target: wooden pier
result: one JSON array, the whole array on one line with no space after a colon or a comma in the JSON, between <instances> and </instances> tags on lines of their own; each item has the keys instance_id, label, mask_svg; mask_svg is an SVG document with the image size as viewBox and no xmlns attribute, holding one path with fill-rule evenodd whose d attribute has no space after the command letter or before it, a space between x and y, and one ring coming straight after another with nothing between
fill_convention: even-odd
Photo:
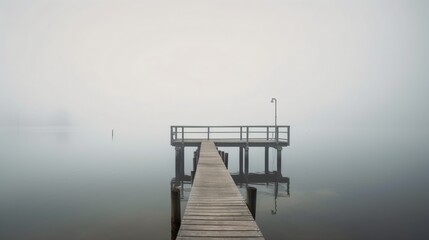
<instances>
[{"instance_id":1,"label":"wooden pier","mask_svg":"<svg viewBox=\"0 0 429 240\"><path fill-rule=\"evenodd\" d=\"M270 174L269 163L269 148L274 148L276 151L276 171L280 178L282 177L282 149L290 145L290 127L281 125L276 126L268 125L245 125L243 126L170 126L170 144L176 148L176 157L175 161L176 169L175 176L176 186L181 181L187 178L184 171L185 147L199 147L204 140L212 140L217 147L239 147L239 171L240 179L246 179L249 174L249 151L250 147L265 147L265 174ZM194 172L197 166L194 164Z\"/></svg>"},{"instance_id":2,"label":"wooden pier","mask_svg":"<svg viewBox=\"0 0 429 240\"><path fill-rule=\"evenodd\" d=\"M248 239L259 240L264 238L251 213L220 156L214 141L205 140L200 141L197 169L188 202L177 238L178 240L190 239L194 240L201 239Z\"/></svg>"}]
</instances>

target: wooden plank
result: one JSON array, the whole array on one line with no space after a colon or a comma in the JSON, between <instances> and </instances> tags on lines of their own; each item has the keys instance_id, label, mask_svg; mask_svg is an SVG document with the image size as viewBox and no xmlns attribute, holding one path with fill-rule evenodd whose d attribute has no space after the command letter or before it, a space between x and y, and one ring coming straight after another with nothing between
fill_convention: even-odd
<instances>
[{"instance_id":1,"label":"wooden plank","mask_svg":"<svg viewBox=\"0 0 429 240\"><path fill-rule=\"evenodd\" d=\"M181 228L181 232L180 236L182 236L187 237L185 236L194 237L192 236L199 237L262 237L262 235L260 231L240 231L236 230L228 231L204 231L186 230L182 230Z\"/></svg>"},{"instance_id":2,"label":"wooden plank","mask_svg":"<svg viewBox=\"0 0 429 240\"><path fill-rule=\"evenodd\" d=\"M248 210L244 210L241 208L239 209L187 209L187 213L190 214L207 213L240 213L247 214L249 213Z\"/></svg>"},{"instance_id":3,"label":"wooden plank","mask_svg":"<svg viewBox=\"0 0 429 240\"><path fill-rule=\"evenodd\" d=\"M233 238L228 238L220 237L222 238L216 237L217 238L207 237L178 237L177 240L217 240L231 239ZM232 239L237 240L264 240L264 238L262 237L235 237Z\"/></svg>"},{"instance_id":4,"label":"wooden plank","mask_svg":"<svg viewBox=\"0 0 429 240\"><path fill-rule=\"evenodd\" d=\"M221 221L209 220L182 220L182 225L203 225L222 226L255 226L253 220L245 221L231 221L225 220Z\"/></svg>"},{"instance_id":5,"label":"wooden plank","mask_svg":"<svg viewBox=\"0 0 429 240\"><path fill-rule=\"evenodd\" d=\"M198 216L190 215L186 215L182 218L185 220L215 220L219 221L222 220L241 221L249 221L254 220L252 216L251 215L249 216ZM179 229L179 233L180 235L180 231Z\"/></svg>"},{"instance_id":6,"label":"wooden plank","mask_svg":"<svg viewBox=\"0 0 429 240\"><path fill-rule=\"evenodd\" d=\"M200 154L197 169L186 209L182 221L182 225L179 231L177 239L206 239L204 240L215 239L256 239L260 240L264 239L243 198L232 178L221 159L214 143L210 141L204 141L201 143Z\"/></svg>"},{"instance_id":7,"label":"wooden plank","mask_svg":"<svg viewBox=\"0 0 429 240\"><path fill-rule=\"evenodd\" d=\"M205 231L230 231L234 230L247 231L259 231L259 229L257 226L251 225L237 225L239 226L233 225L186 225L182 225L181 228L182 230L186 230Z\"/></svg>"},{"instance_id":8,"label":"wooden plank","mask_svg":"<svg viewBox=\"0 0 429 240\"><path fill-rule=\"evenodd\" d=\"M219 212L217 211L213 212L203 211L205 212L193 211L188 211L187 214L187 216L248 216L248 212L244 211L236 212Z\"/></svg>"}]
</instances>

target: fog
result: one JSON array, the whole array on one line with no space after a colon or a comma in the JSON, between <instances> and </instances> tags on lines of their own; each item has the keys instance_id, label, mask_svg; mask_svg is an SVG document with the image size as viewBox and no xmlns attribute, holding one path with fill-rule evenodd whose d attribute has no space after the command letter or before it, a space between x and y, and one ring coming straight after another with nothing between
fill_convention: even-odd
<instances>
[{"instance_id":1,"label":"fog","mask_svg":"<svg viewBox=\"0 0 429 240\"><path fill-rule=\"evenodd\" d=\"M428 86L428 71L425 65L428 59L427 3L423 1L331 1L324 3L317 1L158 1L72 1L1 1L0 82L0 117L2 125L27 124L58 124L122 126L154 126L164 128L171 124L265 124L273 122L273 107L268 100L275 96L279 101L279 123L292 125L337 126L353 127L360 126L422 128L428 120L425 91Z\"/></svg>"},{"instance_id":2,"label":"fog","mask_svg":"<svg viewBox=\"0 0 429 240\"><path fill-rule=\"evenodd\" d=\"M284 151L288 173L298 186L325 187L331 183L346 188L358 183L373 187L367 191L373 193L381 189L382 184L395 180L397 175L408 176L401 186L420 189L428 164L426 143L429 138L429 98L427 92L429 88L429 3L425 1L385 0L277 1L125 1L0 0L0 123L2 158L0 168L3 175L3 194L6 186L15 187L12 179L27 178L32 174L18 170L21 166L13 162L14 151L24 151L4 133L31 129L64 128L64 134L55 134L58 152L62 151L61 142L80 142L68 133L74 129L83 132L102 132L106 139L90 137L82 142L93 147L94 142L101 141L102 146L107 146L112 128L116 137L127 136L128 140L120 143L119 152L134 160L118 165L114 156L109 156L109 170L122 169L121 176L127 175L125 169L132 168L136 176L139 165L135 159L162 149L164 156L169 156L169 125L231 125L274 124L274 106L269 100L275 96L278 101L278 124L291 126L291 146ZM81 156L72 151L78 149L92 156L93 152L81 144L67 150L65 162L69 164ZM48 162L46 166L67 168L67 164ZM98 168L96 163L87 167L88 177ZM85 160L72 163L72 168L86 165ZM364 178L348 175L353 172L364 172ZM422 198L414 197L411 201L419 205ZM144 143L149 152L139 149ZM171 171L170 161L164 164ZM348 179L341 183L334 179ZM20 158L31 158L25 154Z\"/></svg>"}]
</instances>

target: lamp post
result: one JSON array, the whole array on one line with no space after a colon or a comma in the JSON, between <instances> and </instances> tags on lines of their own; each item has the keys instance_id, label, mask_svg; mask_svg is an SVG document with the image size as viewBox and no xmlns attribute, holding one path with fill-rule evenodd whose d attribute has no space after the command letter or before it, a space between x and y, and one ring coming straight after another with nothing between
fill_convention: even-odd
<instances>
[{"instance_id":1,"label":"lamp post","mask_svg":"<svg viewBox=\"0 0 429 240\"><path fill-rule=\"evenodd\" d=\"M276 98L272 98L271 101L271 103L275 103L275 125L277 128L277 99Z\"/></svg>"}]
</instances>

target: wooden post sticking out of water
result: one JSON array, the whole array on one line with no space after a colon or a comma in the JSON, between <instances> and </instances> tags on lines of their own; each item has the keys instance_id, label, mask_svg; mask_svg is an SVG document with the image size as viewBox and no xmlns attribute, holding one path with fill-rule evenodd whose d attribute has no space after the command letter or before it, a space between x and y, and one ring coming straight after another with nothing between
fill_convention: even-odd
<instances>
[{"instance_id":1,"label":"wooden post sticking out of water","mask_svg":"<svg viewBox=\"0 0 429 240\"><path fill-rule=\"evenodd\" d=\"M195 171L191 171L191 183L193 184L195 176Z\"/></svg>"},{"instance_id":2,"label":"wooden post sticking out of water","mask_svg":"<svg viewBox=\"0 0 429 240\"><path fill-rule=\"evenodd\" d=\"M277 170L278 174L281 174L282 170L281 169L281 162L282 158L281 151L282 153L282 148L283 147L279 146L277 148Z\"/></svg>"},{"instance_id":3,"label":"wooden post sticking out of water","mask_svg":"<svg viewBox=\"0 0 429 240\"><path fill-rule=\"evenodd\" d=\"M176 239L179 230L181 225L181 218L180 199L180 190L176 187L175 187L171 189L171 238L172 240Z\"/></svg>"},{"instance_id":4,"label":"wooden post sticking out of water","mask_svg":"<svg viewBox=\"0 0 429 240\"><path fill-rule=\"evenodd\" d=\"M180 173L181 174L180 170L181 168L180 157L181 159L181 151L180 147L176 147L175 150L175 185L177 186L179 183L181 177Z\"/></svg>"},{"instance_id":5,"label":"wooden post sticking out of water","mask_svg":"<svg viewBox=\"0 0 429 240\"><path fill-rule=\"evenodd\" d=\"M256 203L257 189L254 187L247 186L247 197L246 202L247 200L247 205L254 219L255 219L256 209Z\"/></svg>"},{"instance_id":6,"label":"wooden post sticking out of water","mask_svg":"<svg viewBox=\"0 0 429 240\"><path fill-rule=\"evenodd\" d=\"M226 168L228 169L229 154L227 153L225 153L224 158L224 163Z\"/></svg>"},{"instance_id":7,"label":"wooden post sticking out of water","mask_svg":"<svg viewBox=\"0 0 429 240\"><path fill-rule=\"evenodd\" d=\"M193 171L196 171L197 165L197 153L195 150L193 160Z\"/></svg>"},{"instance_id":8,"label":"wooden post sticking out of water","mask_svg":"<svg viewBox=\"0 0 429 240\"><path fill-rule=\"evenodd\" d=\"M180 178L182 181L185 175L185 168L184 164L185 156L185 148L182 144L181 150L180 163Z\"/></svg>"},{"instance_id":9,"label":"wooden post sticking out of water","mask_svg":"<svg viewBox=\"0 0 429 240\"><path fill-rule=\"evenodd\" d=\"M245 173L246 183L248 179L249 169L249 148L247 145L245 148Z\"/></svg>"},{"instance_id":10,"label":"wooden post sticking out of water","mask_svg":"<svg viewBox=\"0 0 429 240\"><path fill-rule=\"evenodd\" d=\"M265 147L265 174L268 174L269 172L269 147Z\"/></svg>"},{"instance_id":11,"label":"wooden post sticking out of water","mask_svg":"<svg viewBox=\"0 0 429 240\"><path fill-rule=\"evenodd\" d=\"M241 181L243 178L243 147L239 147L239 174Z\"/></svg>"}]
</instances>

